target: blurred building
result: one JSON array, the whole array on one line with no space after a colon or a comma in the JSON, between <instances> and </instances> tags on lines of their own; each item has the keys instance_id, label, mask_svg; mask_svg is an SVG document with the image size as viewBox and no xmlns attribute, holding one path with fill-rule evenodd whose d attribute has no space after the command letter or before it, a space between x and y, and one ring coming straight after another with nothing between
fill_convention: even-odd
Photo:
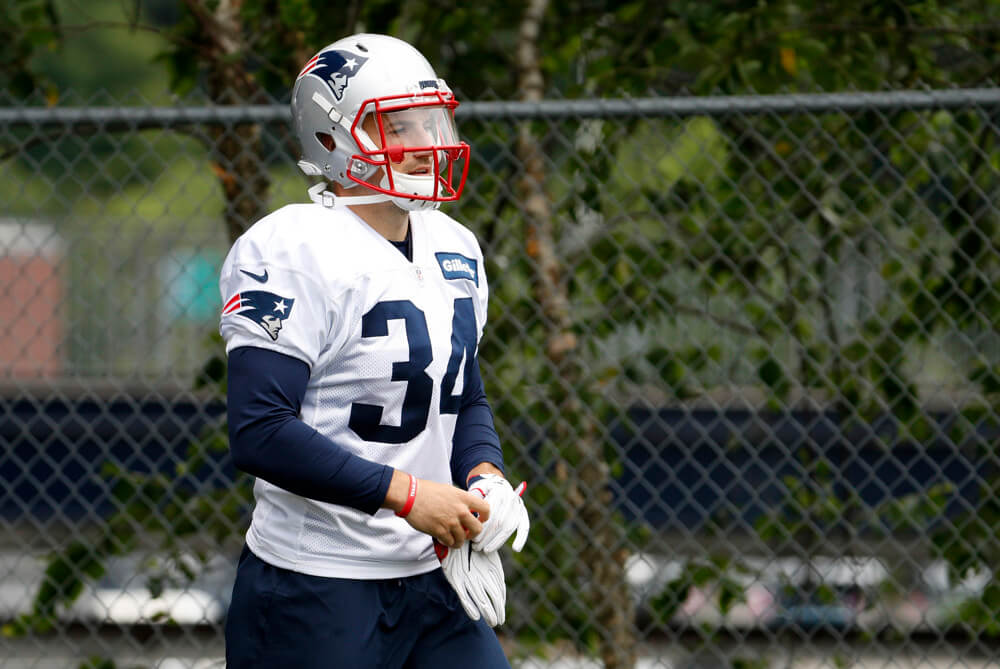
<instances>
[{"instance_id":1,"label":"blurred building","mask_svg":"<svg viewBox=\"0 0 1000 669\"><path fill-rule=\"evenodd\" d=\"M66 333L62 314L65 289L62 274L64 247L63 241L51 225L7 219L0 222L0 337L3 343L0 347L0 377L19 379L53 377L60 373L64 356L63 339Z\"/></svg>"}]
</instances>

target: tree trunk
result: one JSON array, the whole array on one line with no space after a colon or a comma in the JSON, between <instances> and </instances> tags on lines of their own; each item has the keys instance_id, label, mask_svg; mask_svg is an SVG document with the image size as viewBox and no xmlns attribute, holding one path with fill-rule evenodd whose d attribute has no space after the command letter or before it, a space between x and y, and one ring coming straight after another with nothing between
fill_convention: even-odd
<instances>
[{"instance_id":1,"label":"tree trunk","mask_svg":"<svg viewBox=\"0 0 1000 669\"><path fill-rule=\"evenodd\" d=\"M225 224L229 240L233 243L252 223L266 215L270 177L261 156L261 142L262 130L258 124L240 124L232 126L215 125L210 127L208 144L212 158L212 168L220 182L225 198ZM220 0L214 9L209 9L202 0L184 0L198 21L209 47L207 83L209 96L217 105L239 105L261 101L263 96L255 79L245 68L242 56L247 49L240 13L241 0Z\"/></svg>"},{"instance_id":2,"label":"tree trunk","mask_svg":"<svg viewBox=\"0 0 1000 669\"><path fill-rule=\"evenodd\" d=\"M576 514L572 525L579 550L582 582L576 592L590 594L585 606L592 612L600 635L599 652L606 669L626 669L635 663L634 609L625 577L627 551L621 526L612 513L610 487L610 469L603 456L596 416L580 401L591 382L580 364L577 338L574 332L566 283L562 280L563 270L555 246L551 206L545 191L545 168L540 143L533 134L530 121L525 121L518 127L517 154L525 173L519 184L527 226L526 253L533 260L535 295L542 310L547 328L546 355L556 373L558 382L549 387L558 395L550 399L560 410L553 436L566 458L558 463L556 474L570 510ZM517 59L520 89L523 101L541 101L544 84L537 45L547 0L531 0L520 25Z\"/></svg>"}]
</instances>

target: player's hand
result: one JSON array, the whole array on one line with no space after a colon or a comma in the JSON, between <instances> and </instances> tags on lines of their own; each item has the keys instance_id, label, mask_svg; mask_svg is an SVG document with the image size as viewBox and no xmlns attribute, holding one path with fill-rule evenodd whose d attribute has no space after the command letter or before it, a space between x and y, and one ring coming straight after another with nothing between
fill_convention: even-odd
<instances>
[{"instance_id":1,"label":"player's hand","mask_svg":"<svg viewBox=\"0 0 1000 669\"><path fill-rule=\"evenodd\" d=\"M472 540L473 546L476 550L488 553L497 551L516 530L516 535L512 548L519 553L525 545L530 527L530 522L522 497L527 483L522 482L515 491L506 479L496 474L483 474L470 485L469 491L484 498L490 508L490 517L483 520L483 530Z\"/></svg>"},{"instance_id":2,"label":"player's hand","mask_svg":"<svg viewBox=\"0 0 1000 669\"><path fill-rule=\"evenodd\" d=\"M434 548L442 566L445 576L457 594L464 609L471 619L478 620L481 616L492 628L505 622L506 588L503 569L499 554L497 551L487 553L472 549L469 542L459 548L448 548L435 540Z\"/></svg>"},{"instance_id":3,"label":"player's hand","mask_svg":"<svg viewBox=\"0 0 1000 669\"><path fill-rule=\"evenodd\" d=\"M438 483L427 479L419 479L417 493L411 510L405 519L414 528L430 535L445 547L458 548L469 538L475 537L483 530L483 524L490 516L490 505L479 495L462 490L455 486Z\"/></svg>"}]
</instances>

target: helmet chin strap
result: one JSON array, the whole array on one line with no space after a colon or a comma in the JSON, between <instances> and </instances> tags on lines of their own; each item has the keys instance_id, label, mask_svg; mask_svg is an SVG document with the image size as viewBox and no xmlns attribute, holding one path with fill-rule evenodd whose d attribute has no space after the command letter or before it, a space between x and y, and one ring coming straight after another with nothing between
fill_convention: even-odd
<instances>
[{"instance_id":1,"label":"helmet chin strap","mask_svg":"<svg viewBox=\"0 0 1000 669\"><path fill-rule=\"evenodd\" d=\"M392 200L390 196L380 193L362 196L338 196L326 189L328 184L323 181L310 187L308 191L311 200L316 203L328 208L334 208L340 206L348 206L370 204L385 202Z\"/></svg>"}]
</instances>

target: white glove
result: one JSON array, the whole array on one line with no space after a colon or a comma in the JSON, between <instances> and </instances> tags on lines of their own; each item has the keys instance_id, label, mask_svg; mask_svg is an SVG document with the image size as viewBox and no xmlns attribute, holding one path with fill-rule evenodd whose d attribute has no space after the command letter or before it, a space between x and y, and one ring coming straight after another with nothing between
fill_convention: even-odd
<instances>
[{"instance_id":1,"label":"white glove","mask_svg":"<svg viewBox=\"0 0 1000 669\"><path fill-rule=\"evenodd\" d=\"M487 553L472 549L469 541L464 542L462 547L455 549L448 548L434 539L434 549L441 563L445 576L457 594L462 605L469 617L473 620L483 617L491 628L505 622L506 588L503 569L499 554L495 551Z\"/></svg>"},{"instance_id":2,"label":"white glove","mask_svg":"<svg viewBox=\"0 0 1000 669\"><path fill-rule=\"evenodd\" d=\"M484 523L482 531L472 541L474 548L478 551L489 553L497 551L516 530L516 536L512 548L519 553L524 547L530 527L530 521L522 497L526 484L522 481L516 492L506 479L496 474L485 474L469 486L469 491L480 494L490 505L489 519Z\"/></svg>"}]
</instances>

